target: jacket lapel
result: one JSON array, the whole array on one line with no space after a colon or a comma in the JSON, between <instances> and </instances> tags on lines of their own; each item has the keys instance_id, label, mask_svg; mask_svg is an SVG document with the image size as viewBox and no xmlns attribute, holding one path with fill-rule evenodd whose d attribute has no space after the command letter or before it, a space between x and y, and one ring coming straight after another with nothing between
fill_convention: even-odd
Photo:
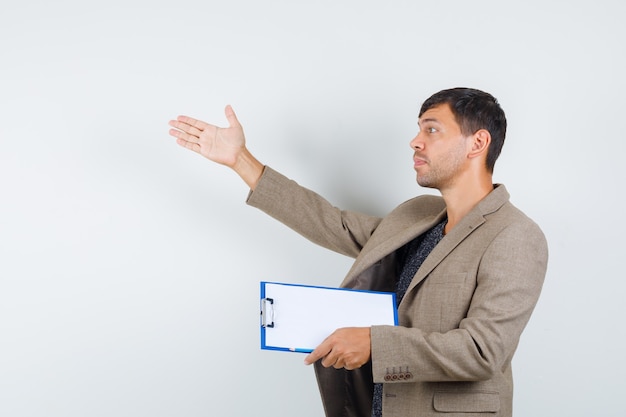
<instances>
[{"instance_id":1,"label":"jacket lapel","mask_svg":"<svg viewBox=\"0 0 626 417\"><path fill-rule=\"evenodd\" d=\"M419 221L405 225L401 223L394 224L394 227L390 227L385 230L383 235L376 236L362 251L344 280L341 286L349 288L374 289L381 287L373 282L381 279L383 277L372 277L367 271L374 267L379 266L385 267L386 274L390 271L390 266L381 265L387 261L396 262L391 256L401 247L440 222L446 215L446 211L444 207L437 215L433 215Z\"/></svg>"},{"instance_id":2,"label":"jacket lapel","mask_svg":"<svg viewBox=\"0 0 626 417\"><path fill-rule=\"evenodd\" d=\"M412 218L408 224L405 219L399 219L389 224L384 228L380 227L380 233L372 237L355 262L341 285L348 288L373 289L381 289L380 281L384 278L388 280L391 266L382 265L387 261L391 263L395 262L393 255L399 248L437 224L447 215L445 207L437 213L418 220ZM497 185L495 189L464 217L461 222L452 229L433 250L421 266L408 288L407 293L413 289L465 239L485 222L485 215L497 210L508 201L509 195L504 185ZM372 270L379 265L385 276L384 277Z\"/></svg>"},{"instance_id":3,"label":"jacket lapel","mask_svg":"<svg viewBox=\"0 0 626 417\"><path fill-rule=\"evenodd\" d=\"M452 231L444 236L442 240L438 243L420 267L408 288L407 293L414 288L442 261L468 236L481 225L485 221L483 216L473 214L465 217L462 222L452 229Z\"/></svg>"},{"instance_id":4,"label":"jacket lapel","mask_svg":"<svg viewBox=\"0 0 626 417\"><path fill-rule=\"evenodd\" d=\"M499 185L463 218L438 244L424 261L407 289L407 293L417 286L436 267L464 240L472 233L480 227L486 221L485 216L497 210L508 201L509 195L504 186Z\"/></svg>"}]
</instances>

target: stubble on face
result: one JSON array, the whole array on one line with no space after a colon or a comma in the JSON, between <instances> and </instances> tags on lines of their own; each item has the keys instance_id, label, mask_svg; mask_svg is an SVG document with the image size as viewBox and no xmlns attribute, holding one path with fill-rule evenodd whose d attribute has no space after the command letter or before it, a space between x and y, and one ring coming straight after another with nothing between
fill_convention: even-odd
<instances>
[{"instance_id":1,"label":"stubble on face","mask_svg":"<svg viewBox=\"0 0 626 417\"><path fill-rule=\"evenodd\" d=\"M417 182L422 187L438 189L448 188L454 185L455 180L462 169L463 165L466 161L465 149L461 145L450 147L447 152L431 159L429 157L425 166L427 169L417 171Z\"/></svg>"},{"instance_id":2,"label":"stubble on face","mask_svg":"<svg viewBox=\"0 0 626 417\"><path fill-rule=\"evenodd\" d=\"M415 146L414 157L422 163L416 165L417 181L420 186L442 190L452 186L461 174L467 161L466 148L466 140L449 106L445 105L439 105L425 112L420 119L420 127L425 130L420 134L422 146Z\"/></svg>"}]
</instances>

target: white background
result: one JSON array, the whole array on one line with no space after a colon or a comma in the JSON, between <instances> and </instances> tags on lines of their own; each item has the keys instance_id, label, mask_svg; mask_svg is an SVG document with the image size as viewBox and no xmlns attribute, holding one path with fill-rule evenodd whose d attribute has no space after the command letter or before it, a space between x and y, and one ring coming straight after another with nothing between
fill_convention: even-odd
<instances>
[{"instance_id":1,"label":"white background","mask_svg":"<svg viewBox=\"0 0 626 417\"><path fill-rule=\"evenodd\" d=\"M3 1L0 14L0 411L1 417L60 416L321 416L322 410L312 368L302 365L303 355L259 350L259 280L338 285L352 261L317 247L244 203L248 190L235 174L177 146L168 134L167 121L182 113L224 125L223 106L232 104L244 126L250 147L259 159L320 193L339 206L382 216L402 201L424 192L415 183L408 143L415 133L420 102L441 88L468 86L486 90L498 97L510 120L506 145L496 166L495 181L507 184L513 202L539 223L548 237L551 259L542 297L524 334L514 362L516 416L623 416L625 331L624 326L624 153L626 3L620 0L572 1L399 1L293 0L63 1Z\"/></svg>"}]
</instances>

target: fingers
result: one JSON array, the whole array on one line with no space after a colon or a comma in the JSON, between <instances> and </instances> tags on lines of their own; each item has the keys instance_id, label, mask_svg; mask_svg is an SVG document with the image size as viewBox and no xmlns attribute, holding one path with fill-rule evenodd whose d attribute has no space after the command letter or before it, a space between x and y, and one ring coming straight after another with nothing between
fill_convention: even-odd
<instances>
[{"instance_id":1,"label":"fingers","mask_svg":"<svg viewBox=\"0 0 626 417\"><path fill-rule=\"evenodd\" d=\"M205 129L215 127L204 122L185 116L178 116L177 120L171 120L168 124L174 128L169 130L169 134L177 138L177 143L181 146L199 153L201 148L199 144L200 137Z\"/></svg>"},{"instance_id":2,"label":"fingers","mask_svg":"<svg viewBox=\"0 0 626 417\"><path fill-rule=\"evenodd\" d=\"M193 141L195 136L196 140L206 130L210 128L214 129L217 133L218 127L190 117L181 115L175 120L170 120L169 125L176 129L170 129L169 134L181 139ZM225 109L225 114L230 127L241 127L234 111L229 104Z\"/></svg>"},{"instance_id":3,"label":"fingers","mask_svg":"<svg viewBox=\"0 0 626 417\"><path fill-rule=\"evenodd\" d=\"M193 126L182 120L183 119L190 121L196 119L191 119L184 116L179 116L177 120L170 120L169 125L175 128L169 130L169 134L174 137L177 138L176 143L184 148L189 149L195 152L200 152L199 137L202 132L198 128Z\"/></svg>"},{"instance_id":4,"label":"fingers","mask_svg":"<svg viewBox=\"0 0 626 417\"><path fill-rule=\"evenodd\" d=\"M332 367L336 369L340 369L344 368L349 370L349 368L344 361L340 358L330 357L332 356L328 355L322 360L322 365L327 368L332 366Z\"/></svg>"},{"instance_id":5,"label":"fingers","mask_svg":"<svg viewBox=\"0 0 626 417\"><path fill-rule=\"evenodd\" d=\"M230 166L237 157L237 152L239 152L245 147L245 138L243 134L243 130L231 106L229 104L225 109L225 114L230 126L229 128L223 128L186 116L180 115L174 120L170 120L168 124L172 127L169 131L169 134L177 139L177 144L193 151L201 154L211 160Z\"/></svg>"},{"instance_id":6,"label":"fingers","mask_svg":"<svg viewBox=\"0 0 626 417\"><path fill-rule=\"evenodd\" d=\"M305 358L305 364L309 365L321 359L322 360L321 364L325 367L333 367L337 369L345 368L346 364L344 358L337 351L333 349L334 344L330 338L328 338L323 342L312 352Z\"/></svg>"},{"instance_id":7,"label":"fingers","mask_svg":"<svg viewBox=\"0 0 626 417\"><path fill-rule=\"evenodd\" d=\"M202 131L206 129L210 125L204 122L187 116L182 116L182 115L177 117L177 121L185 125L187 125L196 129L199 131Z\"/></svg>"},{"instance_id":8,"label":"fingers","mask_svg":"<svg viewBox=\"0 0 626 417\"><path fill-rule=\"evenodd\" d=\"M326 342L323 342L322 344L318 346L315 350L308 355L306 356L304 361L306 365L309 365L328 355L330 352L330 348Z\"/></svg>"},{"instance_id":9,"label":"fingers","mask_svg":"<svg viewBox=\"0 0 626 417\"><path fill-rule=\"evenodd\" d=\"M309 365L321 359L321 365L325 367L333 367L337 369L343 368L350 370L359 368L369 360L371 353L371 341L370 328L365 327L363 328L345 328L339 329L334 332L328 337L310 354L305 359L305 364Z\"/></svg>"},{"instance_id":10,"label":"fingers","mask_svg":"<svg viewBox=\"0 0 626 417\"><path fill-rule=\"evenodd\" d=\"M182 115L179 115L176 120L170 120L169 125L188 135L198 137L208 128L212 128L217 130L217 126L212 125L197 119ZM241 126L231 105L227 105L225 109L225 114L230 127L241 127ZM185 135L179 134L174 129L170 130L170 135L185 139Z\"/></svg>"},{"instance_id":11,"label":"fingers","mask_svg":"<svg viewBox=\"0 0 626 417\"><path fill-rule=\"evenodd\" d=\"M337 353L332 350L333 349L329 350L325 347L319 347L310 354L305 358L305 364L309 365L321 359L321 365L327 368L332 367L336 369L340 369L344 368L347 370L352 370L361 366L349 363L344 356Z\"/></svg>"},{"instance_id":12,"label":"fingers","mask_svg":"<svg viewBox=\"0 0 626 417\"><path fill-rule=\"evenodd\" d=\"M199 137L194 135L191 135L185 132L178 130L174 129L170 129L169 134L177 138L177 142L187 142L196 143L199 141Z\"/></svg>"},{"instance_id":13,"label":"fingers","mask_svg":"<svg viewBox=\"0 0 626 417\"><path fill-rule=\"evenodd\" d=\"M175 120L171 120L168 124L178 130L170 129L170 135L178 137L183 137L175 133L178 132L183 132L184 134L199 137L204 129L210 126L203 122L200 122L194 119L190 119L196 122L196 125L190 124L182 119L188 120L191 118L184 116L180 116ZM204 126L201 128L195 126L198 125L202 124Z\"/></svg>"}]
</instances>

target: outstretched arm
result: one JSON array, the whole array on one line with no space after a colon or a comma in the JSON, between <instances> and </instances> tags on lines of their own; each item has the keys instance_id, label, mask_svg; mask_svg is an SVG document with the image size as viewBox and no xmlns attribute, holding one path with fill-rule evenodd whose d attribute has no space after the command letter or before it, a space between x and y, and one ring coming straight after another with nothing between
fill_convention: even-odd
<instances>
[{"instance_id":1,"label":"outstretched arm","mask_svg":"<svg viewBox=\"0 0 626 417\"><path fill-rule=\"evenodd\" d=\"M172 120L168 123L171 127L169 134L177 138L176 142L181 146L200 154L210 160L229 167L237 173L252 190L254 190L263 171L264 167L247 149L243 129L230 105L225 108L225 114L229 124L227 128L218 127L187 116L178 116L176 120Z\"/></svg>"}]
</instances>

